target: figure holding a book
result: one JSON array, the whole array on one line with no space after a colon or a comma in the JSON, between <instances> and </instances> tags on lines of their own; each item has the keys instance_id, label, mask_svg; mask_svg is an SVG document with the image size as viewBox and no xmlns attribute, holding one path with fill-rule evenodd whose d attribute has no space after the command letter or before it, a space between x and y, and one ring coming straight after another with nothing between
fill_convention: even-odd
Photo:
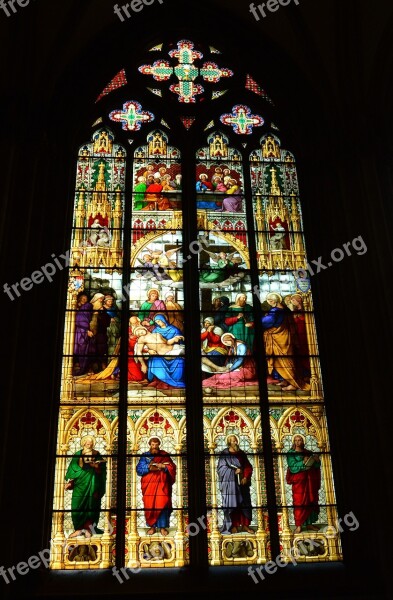
<instances>
[{"instance_id":1,"label":"figure holding a book","mask_svg":"<svg viewBox=\"0 0 393 600\"><path fill-rule=\"evenodd\" d=\"M97 527L101 509L101 500L105 493L106 489L106 461L98 451L94 449L95 440L92 436L88 435L81 440L82 449L76 452L73 456L69 465L65 476L66 478L65 490L72 490L71 509L72 522L75 530L69 537L72 538L83 535L87 538L91 537L93 533L102 535L103 531Z\"/></svg>"},{"instance_id":2,"label":"figure holding a book","mask_svg":"<svg viewBox=\"0 0 393 600\"><path fill-rule=\"evenodd\" d=\"M220 453L217 470L218 470L218 479L224 513L224 521L221 530L222 533L239 533L243 531L250 533L256 533L250 526L252 519L252 509L250 493L251 480L253 469L249 461L245 452L239 448L239 441L236 435L229 435L227 438L227 448Z\"/></svg>"},{"instance_id":3,"label":"figure holding a book","mask_svg":"<svg viewBox=\"0 0 393 600\"><path fill-rule=\"evenodd\" d=\"M158 528L163 536L168 535L169 521L172 510L172 487L176 479L176 466L169 454L160 448L161 440L155 436L149 439L149 451L142 454L136 468L137 473L141 478L141 484L145 515L146 522L149 528L146 534L153 535Z\"/></svg>"},{"instance_id":4,"label":"figure holding a book","mask_svg":"<svg viewBox=\"0 0 393 600\"><path fill-rule=\"evenodd\" d=\"M302 435L295 435L293 439L293 445L287 456L288 469L286 476L286 482L292 486L295 525L296 525L295 533L301 533L303 525L310 530L318 531L320 529L313 524L318 520L319 512L319 491L321 483L320 459L318 455L313 453L305 448L305 441Z\"/></svg>"}]
</instances>

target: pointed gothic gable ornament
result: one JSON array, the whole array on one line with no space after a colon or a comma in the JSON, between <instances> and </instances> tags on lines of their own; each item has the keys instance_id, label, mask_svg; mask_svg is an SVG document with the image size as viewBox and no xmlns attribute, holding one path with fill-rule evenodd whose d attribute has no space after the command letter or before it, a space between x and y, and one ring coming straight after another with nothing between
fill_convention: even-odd
<instances>
[{"instance_id":1,"label":"pointed gothic gable ornament","mask_svg":"<svg viewBox=\"0 0 393 600\"><path fill-rule=\"evenodd\" d=\"M281 144L279 139L275 136L270 134L262 137L260 141L262 149L262 154L263 158L281 158L281 153L280 146Z\"/></svg>"},{"instance_id":2,"label":"pointed gothic gable ornament","mask_svg":"<svg viewBox=\"0 0 393 600\"><path fill-rule=\"evenodd\" d=\"M168 137L161 131L158 130L153 132L147 137L148 145L148 153L150 157L155 155L162 156L166 156L167 154Z\"/></svg>"},{"instance_id":3,"label":"pointed gothic gable ornament","mask_svg":"<svg viewBox=\"0 0 393 600\"><path fill-rule=\"evenodd\" d=\"M105 129L101 129L94 133L93 138L94 145L93 146L93 150L94 154L111 154L113 146L113 142L114 138L111 132Z\"/></svg>"},{"instance_id":4,"label":"pointed gothic gable ornament","mask_svg":"<svg viewBox=\"0 0 393 600\"><path fill-rule=\"evenodd\" d=\"M210 149L210 155L213 159L218 157L223 158L228 157L228 142L229 142L228 138L218 131L208 137L208 141Z\"/></svg>"}]
</instances>

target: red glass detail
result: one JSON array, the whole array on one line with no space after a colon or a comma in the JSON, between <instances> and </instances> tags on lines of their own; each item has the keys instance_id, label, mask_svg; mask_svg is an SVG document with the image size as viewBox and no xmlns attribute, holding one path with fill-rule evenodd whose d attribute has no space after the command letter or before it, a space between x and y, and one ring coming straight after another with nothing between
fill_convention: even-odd
<instances>
[{"instance_id":1,"label":"red glass detail","mask_svg":"<svg viewBox=\"0 0 393 600\"><path fill-rule=\"evenodd\" d=\"M231 411L226 415L224 416L225 420L230 423L235 423L239 420L239 416L233 411Z\"/></svg>"},{"instance_id":2,"label":"red glass detail","mask_svg":"<svg viewBox=\"0 0 393 600\"><path fill-rule=\"evenodd\" d=\"M195 117L180 117L183 124L188 131L193 124L195 120Z\"/></svg>"},{"instance_id":3,"label":"red glass detail","mask_svg":"<svg viewBox=\"0 0 393 600\"><path fill-rule=\"evenodd\" d=\"M96 422L97 419L96 418L91 412L87 412L80 420L84 425L90 425Z\"/></svg>"},{"instance_id":4,"label":"red glass detail","mask_svg":"<svg viewBox=\"0 0 393 600\"><path fill-rule=\"evenodd\" d=\"M163 418L158 412L156 412L150 417L149 418L149 422L154 424L157 425L162 424L164 420L164 416Z\"/></svg>"},{"instance_id":5,"label":"red glass detail","mask_svg":"<svg viewBox=\"0 0 393 600\"><path fill-rule=\"evenodd\" d=\"M104 89L98 97L96 103L100 101L103 97L107 95L113 91L120 88L124 86L128 83L127 81L126 74L124 69L122 69L111 81Z\"/></svg>"}]
</instances>

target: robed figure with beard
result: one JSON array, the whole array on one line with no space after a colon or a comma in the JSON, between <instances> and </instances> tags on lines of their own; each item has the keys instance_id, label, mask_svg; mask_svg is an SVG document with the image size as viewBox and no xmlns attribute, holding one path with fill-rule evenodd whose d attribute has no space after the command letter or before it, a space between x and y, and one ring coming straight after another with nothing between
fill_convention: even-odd
<instances>
[{"instance_id":1,"label":"robed figure with beard","mask_svg":"<svg viewBox=\"0 0 393 600\"><path fill-rule=\"evenodd\" d=\"M222 533L236 533L244 531L251 533L256 533L249 526L252 520L252 512L250 492L251 479L253 468L244 451L239 448L238 438L234 435L230 435L227 439L228 448L224 449L220 454L218 465L218 479L224 513L224 521L221 530Z\"/></svg>"},{"instance_id":2,"label":"robed figure with beard","mask_svg":"<svg viewBox=\"0 0 393 600\"><path fill-rule=\"evenodd\" d=\"M152 536L155 532L158 527L162 535L168 535L168 531L170 515L172 511L172 487L176 480L176 466L168 453L160 449L161 441L156 436L149 439L149 451L142 454L136 468L137 473L141 478L141 484L145 515L146 522L149 527L147 534Z\"/></svg>"},{"instance_id":3,"label":"robed figure with beard","mask_svg":"<svg viewBox=\"0 0 393 600\"><path fill-rule=\"evenodd\" d=\"M305 441L302 435L296 434L293 439L293 444L287 455L287 461L288 467L286 475L286 482L292 486L295 525L296 525L295 533L300 533L303 527L316 531L320 528L313 524L318 520L320 511L319 504L319 492L321 484L321 463L318 455L305 448Z\"/></svg>"}]
</instances>

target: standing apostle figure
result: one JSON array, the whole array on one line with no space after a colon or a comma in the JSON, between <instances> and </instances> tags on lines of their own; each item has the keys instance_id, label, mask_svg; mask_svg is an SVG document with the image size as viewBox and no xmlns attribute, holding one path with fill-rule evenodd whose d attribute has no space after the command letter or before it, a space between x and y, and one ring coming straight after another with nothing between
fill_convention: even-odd
<instances>
[{"instance_id":1,"label":"standing apostle figure","mask_svg":"<svg viewBox=\"0 0 393 600\"><path fill-rule=\"evenodd\" d=\"M319 491L321 483L321 463L318 455L313 453L305 448L305 442L303 436L299 435L294 435L292 448L288 451L287 459L288 467L286 477L286 482L292 486L295 525L296 525L295 533L301 533L303 525L308 529L317 531L319 527L313 524L318 520L319 514Z\"/></svg>"},{"instance_id":2,"label":"standing apostle figure","mask_svg":"<svg viewBox=\"0 0 393 600\"><path fill-rule=\"evenodd\" d=\"M249 527L252 520L252 510L250 492L251 479L253 468L244 451L239 448L239 443L238 438L234 435L229 435L227 439L228 448L224 449L220 454L218 465L218 475L219 487L222 499L222 506L224 509L224 522L221 531L223 533L237 533L243 531L250 533L255 533L253 529Z\"/></svg>"},{"instance_id":3,"label":"standing apostle figure","mask_svg":"<svg viewBox=\"0 0 393 600\"><path fill-rule=\"evenodd\" d=\"M158 527L163 536L168 535L169 520L172 509L172 487L176 479L176 466L168 453L160 449L161 441L156 436L149 439L149 451L142 454L136 468L137 473L141 478L141 484L145 515L146 522L149 527L147 534L152 536Z\"/></svg>"}]
</instances>

